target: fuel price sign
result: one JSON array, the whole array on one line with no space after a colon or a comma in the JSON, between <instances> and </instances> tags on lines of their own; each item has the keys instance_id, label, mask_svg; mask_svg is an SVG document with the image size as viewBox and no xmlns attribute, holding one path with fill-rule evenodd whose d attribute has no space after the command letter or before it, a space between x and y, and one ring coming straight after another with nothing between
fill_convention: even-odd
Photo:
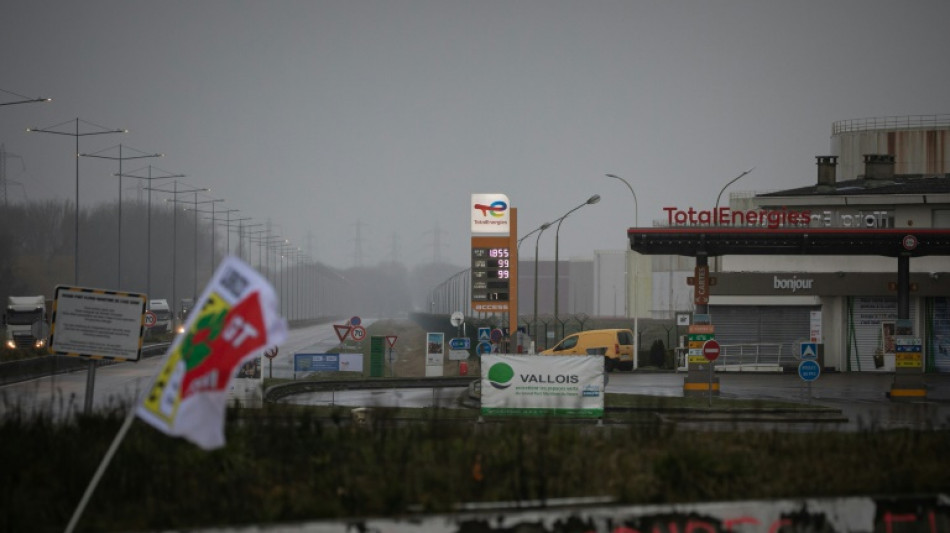
<instances>
[{"instance_id":1,"label":"fuel price sign","mask_svg":"<svg viewBox=\"0 0 950 533\"><path fill-rule=\"evenodd\" d=\"M473 309L479 311L507 311L510 297L510 281L512 273L512 256L507 238L495 238L481 237L472 239L471 270L471 295Z\"/></svg>"}]
</instances>

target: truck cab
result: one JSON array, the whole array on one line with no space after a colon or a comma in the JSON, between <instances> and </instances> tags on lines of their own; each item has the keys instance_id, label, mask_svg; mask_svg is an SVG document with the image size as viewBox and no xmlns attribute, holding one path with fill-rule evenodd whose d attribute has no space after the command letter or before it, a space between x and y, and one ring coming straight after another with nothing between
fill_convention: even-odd
<instances>
[{"instance_id":1,"label":"truck cab","mask_svg":"<svg viewBox=\"0 0 950 533\"><path fill-rule=\"evenodd\" d=\"M46 347L48 330L48 320L45 296L39 295L37 296L9 296L3 318L5 329L4 347L11 349L42 349Z\"/></svg>"},{"instance_id":2,"label":"truck cab","mask_svg":"<svg viewBox=\"0 0 950 533\"><path fill-rule=\"evenodd\" d=\"M156 317L155 325L151 328L151 332L158 333L163 333L169 331L171 327L172 317L172 312L166 299L153 299L149 301L148 310L154 313Z\"/></svg>"}]
</instances>

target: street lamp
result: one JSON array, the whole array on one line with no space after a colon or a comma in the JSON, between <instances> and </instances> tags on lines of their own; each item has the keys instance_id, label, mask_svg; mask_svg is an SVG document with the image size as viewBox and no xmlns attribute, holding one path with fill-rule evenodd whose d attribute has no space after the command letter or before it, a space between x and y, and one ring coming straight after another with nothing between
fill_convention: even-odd
<instances>
[{"instance_id":1,"label":"street lamp","mask_svg":"<svg viewBox=\"0 0 950 533\"><path fill-rule=\"evenodd\" d=\"M634 256L634 274L633 278L634 292L633 302L634 328L635 345L632 365L632 369L637 369L638 365L638 359L637 355L640 349L640 340L638 331L639 299L639 258ZM630 191L634 200L634 214L635 216L634 227L638 227L638 208L637 197L631 185L625 179L613 174L606 174L606 177L616 179L624 183ZM629 287L625 291L625 315L628 314L630 294ZM629 283L629 281L625 279L625 282Z\"/></svg>"},{"instance_id":2,"label":"street lamp","mask_svg":"<svg viewBox=\"0 0 950 533\"><path fill-rule=\"evenodd\" d=\"M735 178L730 181L724 186L722 188L717 196L717 199L715 205L714 216L718 226L719 217L718 212L718 208L721 197L726 188L744 176L750 173L756 167L753 167L748 170L743 172Z\"/></svg>"},{"instance_id":3,"label":"street lamp","mask_svg":"<svg viewBox=\"0 0 950 533\"><path fill-rule=\"evenodd\" d=\"M152 181L158 179L168 179L186 177L184 174L174 174L160 169L165 175L152 177L152 165L147 166L148 172L147 176L140 176L133 174L124 174L124 177L128 177L138 179L145 180L148 185L145 189L148 191L147 200L147 251L146 280L146 295L150 297L151 293L151 193L153 189L151 186ZM142 169L137 169L135 172Z\"/></svg>"},{"instance_id":4,"label":"street lamp","mask_svg":"<svg viewBox=\"0 0 950 533\"><path fill-rule=\"evenodd\" d=\"M254 231L247 231L251 228L263 226L263 223L247 224L242 223L244 219L240 219L238 226L238 256L249 264L253 265L253 251L251 247L252 243L252 237L264 231L259 229ZM245 244L244 246L245 235L247 238L247 243L246 258L245 255ZM248 221L253 218L247 217Z\"/></svg>"},{"instance_id":5,"label":"street lamp","mask_svg":"<svg viewBox=\"0 0 950 533\"><path fill-rule=\"evenodd\" d=\"M537 346L539 343L537 327L538 305L538 280L539 274L538 267L539 241L543 231L550 227L553 223L544 223L537 229L538 233L536 240L536 244L534 258L534 288L533 295L534 299L533 320L533 334L535 338L535 351L537 351Z\"/></svg>"},{"instance_id":6,"label":"street lamp","mask_svg":"<svg viewBox=\"0 0 950 533\"><path fill-rule=\"evenodd\" d=\"M157 191L172 194L173 212L173 241L172 245L173 249L172 260L172 303L171 308L174 317L177 317L177 309L178 305L177 300L177 222L178 214L177 210L178 194L184 194L210 191L210 189L193 187L188 189L178 190L178 180L173 181L173 189L170 191L166 189L153 189Z\"/></svg>"},{"instance_id":7,"label":"street lamp","mask_svg":"<svg viewBox=\"0 0 950 533\"><path fill-rule=\"evenodd\" d=\"M558 310L559 291L558 287L559 283L559 254L558 250L559 244L559 231L561 224L570 214L586 205L592 205L600 202L600 196L594 193L588 200L572 209L556 220L557 223L555 245L555 268L554 281L555 285L554 294L554 307L555 329L557 328L559 309Z\"/></svg>"},{"instance_id":8,"label":"street lamp","mask_svg":"<svg viewBox=\"0 0 950 533\"><path fill-rule=\"evenodd\" d=\"M8 90L0 89L0 92L14 96L21 99L7 102L0 102L0 106L14 105L18 104L33 103L43 103L52 101L51 98L34 97L30 97L13 92Z\"/></svg>"},{"instance_id":9,"label":"street lamp","mask_svg":"<svg viewBox=\"0 0 950 533\"><path fill-rule=\"evenodd\" d=\"M79 285L79 165L79 158L80 154L79 145L79 138L87 136L100 135L119 133L128 133L127 129L111 129L76 118L74 132L63 131L55 129L74 121L68 121L44 128L37 128L35 127L27 128L26 132L35 132L59 135L71 136L75 138L75 207L74 278L74 284ZM97 128L99 130L80 132L80 122L86 125Z\"/></svg>"},{"instance_id":10,"label":"street lamp","mask_svg":"<svg viewBox=\"0 0 950 533\"><path fill-rule=\"evenodd\" d=\"M165 154L158 153L150 154L131 148L137 155L127 156L123 156L123 146L120 142L118 146L118 157L103 154L103 153L116 147L108 148L95 153L85 154L80 154L80 156L113 160L118 160L119 164L119 172L115 174L119 179L118 214L117 241L117 272L116 289L121 290L122 238L122 179L123 175L122 168L124 160L142 159L151 158L163 157Z\"/></svg>"},{"instance_id":11,"label":"street lamp","mask_svg":"<svg viewBox=\"0 0 950 533\"><path fill-rule=\"evenodd\" d=\"M202 201L198 201L198 192L194 190L194 201L188 202L194 206L193 211L194 238L193 243L193 261L194 265L193 288L193 293L192 297L193 301L197 299L198 269L198 205L211 203L213 209L214 203L225 201L222 199L214 199Z\"/></svg>"}]
</instances>

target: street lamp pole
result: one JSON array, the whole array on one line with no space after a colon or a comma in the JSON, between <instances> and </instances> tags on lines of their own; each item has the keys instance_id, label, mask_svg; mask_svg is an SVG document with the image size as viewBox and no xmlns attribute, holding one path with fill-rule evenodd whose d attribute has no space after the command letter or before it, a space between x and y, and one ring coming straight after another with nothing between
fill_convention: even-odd
<instances>
[{"instance_id":1,"label":"street lamp pole","mask_svg":"<svg viewBox=\"0 0 950 533\"><path fill-rule=\"evenodd\" d=\"M74 284L79 285L79 222L80 218L79 213L79 158L80 154L79 145L79 138L87 136L100 135L119 133L128 133L127 129L110 129L82 120L78 117L74 120L75 124L75 132L62 131L54 129L73 121L66 121L62 123L43 128L37 128L35 127L27 128L27 132L35 132L69 136L75 137L75 201L74 256ZM100 129L94 131L80 132L80 122L87 125L93 126Z\"/></svg>"},{"instance_id":2,"label":"street lamp pole","mask_svg":"<svg viewBox=\"0 0 950 533\"><path fill-rule=\"evenodd\" d=\"M639 258L634 255L634 271L633 282L634 290L633 305L635 346L632 367L635 370L638 366L638 355L640 348L640 341L638 328L639 308ZM635 216L634 227L638 227L638 206L637 197L631 185L625 179L613 174L606 174L606 177L616 179L625 184L632 194L634 201ZM628 314L630 293L628 286L625 296L625 314Z\"/></svg>"},{"instance_id":3,"label":"street lamp pole","mask_svg":"<svg viewBox=\"0 0 950 533\"><path fill-rule=\"evenodd\" d=\"M151 204L151 193L153 189L151 185L152 181L158 179L169 179L187 177L183 174L174 174L163 171L165 175L152 177L152 165L148 165L148 175L144 177L131 174L124 174L125 177L148 180L146 190L148 191L147 198L147 251L146 280L146 296L151 297Z\"/></svg>"},{"instance_id":4,"label":"street lamp pole","mask_svg":"<svg viewBox=\"0 0 950 533\"><path fill-rule=\"evenodd\" d=\"M586 205L597 204L600 200L600 196L596 193L583 203L575 207L556 220L557 223L555 245L555 267L554 282L555 286L554 293L554 307L555 329L557 328L559 313L559 250L559 230L562 222L571 214Z\"/></svg>"},{"instance_id":5,"label":"street lamp pole","mask_svg":"<svg viewBox=\"0 0 950 533\"><path fill-rule=\"evenodd\" d=\"M194 197L193 202L188 202L194 205L193 212L194 237L193 242L193 263L194 267L193 272L193 293L192 297L193 301L197 300L198 290L197 292L198 276L198 205L210 203L213 209L214 203L223 202L225 199L214 199L203 201L198 201L198 191L193 191Z\"/></svg>"},{"instance_id":6,"label":"street lamp pole","mask_svg":"<svg viewBox=\"0 0 950 533\"><path fill-rule=\"evenodd\" d=\"M188 189L178 190L178 180L176 179L173 184L173 190L155 189L157 191L172 194L173 214L173 241L172 245L173 249L172 260L172 299L171 308L173 317L177 317L178 308L177 299L177 222L178 214L177 210L178 194L184 194L209 191L211 189L193 187Z\"/></svg>"},{"instance_id":7,"label":"street lamp pole","mask_svg":"<svg viewBox=\"0 0 950 533\"><path fill-rule=\"evenodd\" d=\"M122 193L123 161L128 160L163 157L165 154L157 153L151 154L130 148L138 155L127 156L123 156L123 144L118 144L118 157L102 154L115 147L105 149L98 152L87 154L81 154L79 156L112 160L117 160L119 163L119 169L118 174L113 174L119 178L118 209L117 244L117 270L116 289L121 290L122 286L121 283L122 277L121 273L122 259Z\"/></svg>"},{"instance_id":8,"label":"street lamp pole","mask_svg":"<svg viewBox=\"0 0 950 533\"><path fill-rule=\"evenodd\" d=\"M534 258L534 283L533 298L534 302L533 317L533 333L535 340L535 352L537 351L537 347L540 343L540 339L538 337L538 329L537 325L538 319L538 299L539 275L538 266L539 244L540 238L544 231L550 227L553 223L545 223L538 227L538 234L536 238L536 244Z\"/></svg>"},{"instance_id":9,"label":"street lamp pole","mask_svg":"<svg viewBox=\"0 0 950 533\"><path fill-rule=\"evenodd\" d=\"M734 183L744 176L750 173L756 167L753 167L748 170L741 173L741 174L734 178L725 185L722 188L717 196L717 199L715 205L714 216L718 226L719 215L718 214L718 209L721 197L726 188L727 188Z\"/></svg>"},{"instance_id":10,"label":"street lamp pole","mask_svg":"<svg viewBox=\"0 0 950 533\"><path fill-rule=\"evenodd\" d=\"M34 97L30 97L6 90L0 88L0 92L14 96L21 99L7 102L0 102L0 106L14 105L18 104L35 103L43 103L52 101L52 98Z\"/></svg>"}]
</instances>

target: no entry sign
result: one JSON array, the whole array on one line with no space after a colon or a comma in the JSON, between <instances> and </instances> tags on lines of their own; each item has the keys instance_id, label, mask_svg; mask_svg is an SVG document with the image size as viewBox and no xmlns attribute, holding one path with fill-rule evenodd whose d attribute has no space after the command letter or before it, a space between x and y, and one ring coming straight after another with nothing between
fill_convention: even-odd
<instances>
[{"instance_id":1,"label":"no entry sign","mask_svg":"<svg viewBox=\"0 0 950 533\"><path fill-rule=\"evenodd\" d=\"M706 341L703 345L702 350L704 357L710 362L714 361L719 357L720 353L720 344L715 339L711 339Z\"/></svg>"}]
</instances>

